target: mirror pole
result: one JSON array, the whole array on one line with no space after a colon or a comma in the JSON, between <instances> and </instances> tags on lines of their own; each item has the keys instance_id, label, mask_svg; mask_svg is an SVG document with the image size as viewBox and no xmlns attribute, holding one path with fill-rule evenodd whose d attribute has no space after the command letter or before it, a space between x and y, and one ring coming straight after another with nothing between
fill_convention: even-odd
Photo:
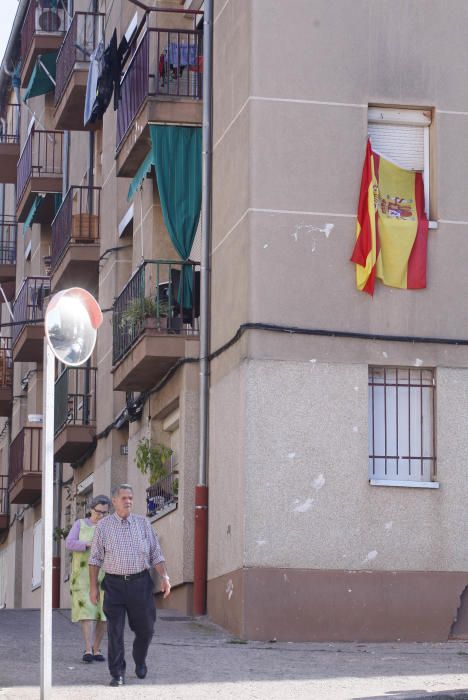
<instances>
[{"instance_id":1,"label":"mirror pole","mask_svg":"<svg viewBox=\"0 0 468 700\"><path fill-rule=\"evenodd\" d=\"M54 379L55 357L46 339L44 339L43 405L42 452L42 568L41 643L41 655L40 696L41 700L49 700L51 696L52 684L52 607L53 523L53 488L54 452L54 398L55 384Z\"/></svg>"}]
</instances>

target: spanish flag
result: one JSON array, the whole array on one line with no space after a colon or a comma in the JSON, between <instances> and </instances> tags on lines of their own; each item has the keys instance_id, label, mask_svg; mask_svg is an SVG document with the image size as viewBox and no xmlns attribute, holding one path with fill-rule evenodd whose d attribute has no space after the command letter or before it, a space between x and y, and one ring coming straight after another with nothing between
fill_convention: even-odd
<instances>
[{"instance_id":1,"label":"spanish flag","mask_svg":"<svg viewBox=\"0 0 468 700\"><path fill-rule=\"evenodd\" d=\"M376 277L380 279L385 285L405 289L420 289L426 287L426 270L428 222L424 209L424 190L422 173L404 170L373 151L369 139L367 146L363 170L358 208L356 231L356 242L351 259L356 265L356 281L358 289L373 295Z\"/></svg>"}]
</instances>

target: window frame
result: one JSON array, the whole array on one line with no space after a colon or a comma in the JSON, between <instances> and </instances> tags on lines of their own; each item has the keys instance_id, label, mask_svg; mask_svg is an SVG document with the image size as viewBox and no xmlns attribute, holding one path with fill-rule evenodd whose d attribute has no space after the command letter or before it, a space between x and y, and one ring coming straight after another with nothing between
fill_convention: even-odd
<instances>
[{"instance_id":1,"label":"window frame","mask_svg":"<svg viewBox=\"0 0 468 700\"><path fill-rule=\"evenodd\" d=\"M424 161L423 170L423 175L425 202L425 212L430 224L430 228L435 228L435 222L431 220L431 139L430 130L433 123L433 109L416 109L408 107L395 107L372 105L368 105L367 124L382 124L390 126L409 126L418 127L423 129L423 157ZM391 160L385 153L381 153L376 147L375 151L385 158Z\"/></svg>"}]
</instances>

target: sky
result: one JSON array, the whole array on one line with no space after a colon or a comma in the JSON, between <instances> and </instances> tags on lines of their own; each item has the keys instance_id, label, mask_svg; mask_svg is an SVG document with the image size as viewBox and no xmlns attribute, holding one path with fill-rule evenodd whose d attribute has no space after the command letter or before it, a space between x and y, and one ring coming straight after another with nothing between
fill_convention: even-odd
<instances>
[{"instance_id":1,"label":"sky","mask_svg":"<svg viewBox=\"0 0 468 700\"><path fill-rule=\"evenodd\" d=\"M13 23L14 18L18 5L18 0L0 0L1 4L0 38L0 58L3 59L8 40Z\"/></svg>"}]
</instances>

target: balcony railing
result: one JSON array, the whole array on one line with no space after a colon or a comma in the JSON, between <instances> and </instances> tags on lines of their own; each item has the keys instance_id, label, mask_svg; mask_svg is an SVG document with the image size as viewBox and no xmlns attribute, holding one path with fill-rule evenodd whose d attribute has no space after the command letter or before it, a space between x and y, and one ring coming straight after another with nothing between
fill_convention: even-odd
<instances>
[{"instance_id":1,"label":"balcony railing","mask_svg":"<svg viewBox=\"0 0 468 700\"><path fill-rule=\"evenodd\" d=\"M5 215L0 218L0 265L14 265L16 262L16 251L17 227L16 216Z\"/></svg>"},{"instance_id":2,"label":"balcony railing","mask_svg":"<svg viewBox=\"0 0 468 700\"><path fill-rule=\"evenodd\" d=\"M12 333L12 343L14 345L24 325L31 323L36 324L44 320L45 304L45 299L50 293L50 278L46 277L28 277L24 281L14 302L12 310L15 321Z\"/></svg>"},{"instance_id":3,"label":"balcony railing","mask_svg":"<svg viewBox=\"0 0 468 700\"><path fill-rule=\"evenodd\" d=\"M11 337L0 337L0 388L7 388L12 386L13 372L13 365L11 345Z\"/></svg>"},{"instance_id":4,"label":"balcony railing","mask_svg":"<svg viewBox=\"0 0 468 700\"><path fill-rule=\"evenodd\" d=\"M83 187L71 186L52 223L51 265L53 270L70 242L87 243L93 243L99 240L100 216L100 188Z\"/></svg>"},{"instance_id":5,"label":"balcony railing","mask_svg":"<svg viewBox=\"0 0 468 700\"><path fill-rule=\"evenodd\" d=\"M203 33L199 31L172 31L148 28L131 60L121 83L121 99L118 107L116 144L117 150L146 98L160 96L202 99L202 77Z\"/></svg>"},{"instance_id":6,"label":"balcony railing","mask_svg":"<svg viewBox=\"0 0 468 700\"><path fill-rule=\"evenodd\" d=\"M199 263L189 262L155 260L142 263L114 303L113 316L113 363L117 363L143 333L149 324L163 333L172 334L198 335L199 299L199 284L200 280Z\"/></svg>"},{"instance_id":7,"label":"balcony railing","mask_svg":"<svg viewBox=\"0 0 468 700\"><path fill-rule=\"evenodd\" d=\"M35 177L46 177L62 175L63 136L63 132L59 131L53 131L37 130L33 128L24 146L19 159L17 169L17 204L20 202L30 178Z\"/></svg>"},{"instance_id":8,"label":"balcony railing","mask_svg":"<svg viewBox=\"0 0 468 700\"><path fill-rule=\"evenodd\" d=\"M25 17L21 31L21 56L24 61L31 45L33 38L37 34L63 34L65 27L65 12L60 2L53 0L31 0Z\"/></svg>"},{"instance_id":9,"label":"balcony railing","mask_svg":"<svg viewBox=\"0 0 468 700\"><path fill-rule=\"evenodd\" d=\"M0 475L0 515L7 515L9 512L8 483L8 475Z\"/></svg>"},{"instance_id":10,"label":"balcony railing","mask_svg":"<svg viewBox=\"0 0 468 700\"><path fill-rule=\"evenodd\" d=\"M55 105L59 102L64 92L74 68L78 64L88 64L90 56L96 48L103 34L104 15L100 13L93 13L75 12L72 22L68 30L63 43L58 54L57 61L55 95Z\"/></svg>"},{"instance_id":11,"label":"balcony railing","mask_svg":"<svg viewBox=\"0 0 468 700\"><path fill-rule=\"evenodd\" d=\"M146 489L147 515L149 517L163 514L177 508L179 484L178 471L174 470L166 476L159 479L157 483Z\"/></svg>"},{"instance_id":12,"label":"balcony railing","mask_svg":"<svg viewBox=\"0 0 468 700\"><path fill-rule=\"evenodd\" d=\"M9 476L9 487L11 488L20 477L24 474L41 474L42 453L41 449L42 431L42 427L25 427L19 432L10 445Z\"/></svg>"},{"instance_id":13,"label":"balcony railing","mask_svg":"<svg viewBox=\"0 0 468 700\"><path fill-rule=\"evenodd\" d=\"M54 424L55 436L65 425L84 426L96 425L96 368L66 368L55 381L55 417Z\"/></svg>"},{"instance_id":14,"label":"balcony railing","mask_svg":"<svg viewBox=\"0 0 468 700\"><path fill-rule=\"evenodd\" d=\"M19 144L20 124L20 105L16 104L8 104L6 108L6 116L0 119L1 128L0 133L0 144Z\"/></svg>"}]
</instances>

